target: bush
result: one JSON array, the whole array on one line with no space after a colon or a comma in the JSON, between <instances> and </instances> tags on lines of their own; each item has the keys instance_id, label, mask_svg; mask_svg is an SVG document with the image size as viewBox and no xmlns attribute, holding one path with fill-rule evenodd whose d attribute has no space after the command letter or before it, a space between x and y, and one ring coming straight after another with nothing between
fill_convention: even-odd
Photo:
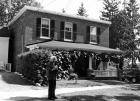
<instances>
[{"instance_id":1,"label":"bush","mask_svg":"<svg viewBox=\"0 0 140 101\"><path fill-rule=\"evenodd\" d=\"M18 57L18 61L19 65L17 69L17 72L21 73L23 76L29 80L31 80L34 84L47 85L47 75L48 65L50 53L50 51L43 49L37 49L35 50L34 50L20 54Z\"/></svg>"},{"instance_id":2,"label":"bush","mask_svg":"<svg viewBox=\"0 0 140 101\"><path fill-rule=\"evenodd\" d=\"M23 76L29 80L31 80L34 84L39 85L47 85L47 75L48 75L47 73L49 65L49 57L51 52L57 57L57 64L59 68L58 67L57 79L69 79L71 75L70 75L71 73L69 72L71 65L73 68L74 66L74 65L72 66L72 63L73 65L76 59L74 54L72 51L71 53L67 51L58 51L52 50L54 51L49 51L44 49L37 49L35 50L34 50L20 54L18 57L19 58L18 61L18 65L17 72L21 73ZM71 71L74 72L74 70Z\"/></svg>"}]
</instances>

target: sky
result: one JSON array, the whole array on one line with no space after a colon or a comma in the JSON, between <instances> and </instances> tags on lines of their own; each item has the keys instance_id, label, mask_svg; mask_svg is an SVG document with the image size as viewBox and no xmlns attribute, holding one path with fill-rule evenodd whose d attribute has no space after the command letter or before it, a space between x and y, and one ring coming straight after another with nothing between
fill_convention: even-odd
<instances>
[{"instance_id":1,"label":"sky","mask_svg":"<svg viewBox=\"0 0 140 101\"><path fill-rule=\"evenodd\" d=\"M70 14L74 15L72 14L76 15L78 11L77 11L79 8L82 2L84 3L84 6L87 12L88 16L88 17L92 18L99 19L100 14L101 15L100 11L101 11L103 6L102 1L103 0L36 0L42 3L41 4L45 10L55 11L60 12L62 12L62 9L65 9L66 13Z\"/></svg>"},{"instance_id":2,"label":"sky","mask_svg":"<svg viewBox=\"0 0 140 101\"><path fill-rule=\"evenodd\" d=\"M58 12L62 12L62 9L65 9L66 13L70 14L74 15L72 14L76 15L78 11L77 11L79 8L82 2L83 2L85 8L87 12L88 17L96 19L99 19L101 15L101 11L103 11L103 0L36 0L42 3L41 4L45 10L55 11ZM136 0L138 1L139 4L140 2L140 0ZM122 1L124 0L120 0Z\"/></svg>"}]
</instances>

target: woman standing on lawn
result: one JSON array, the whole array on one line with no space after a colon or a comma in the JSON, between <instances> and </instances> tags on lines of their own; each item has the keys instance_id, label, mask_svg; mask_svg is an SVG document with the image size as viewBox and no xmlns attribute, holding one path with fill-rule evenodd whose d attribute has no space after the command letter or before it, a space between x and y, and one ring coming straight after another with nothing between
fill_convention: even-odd
<instances>
[{"instance_id":1,"label":"woman standing on lawn","mask_svg":"<svg viewBox=\"0 0 140 101\"><path fill-rule=\"evenodd\" d=\"M49 66L48 79L48 84L49 82L48 91L48 99L53 100L57 98L55 95L56 83L56 76L58 69L57 63L57 59L55 55L54 57L53 54L50 58L50 66L49 64L50 68Z\"/></svg>"}]
</instances>

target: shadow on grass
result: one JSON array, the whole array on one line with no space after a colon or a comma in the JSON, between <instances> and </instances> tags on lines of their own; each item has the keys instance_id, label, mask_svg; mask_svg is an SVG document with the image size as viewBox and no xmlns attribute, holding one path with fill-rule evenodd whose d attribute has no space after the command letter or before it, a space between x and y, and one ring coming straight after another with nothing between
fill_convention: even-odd
<instances>
[{"instance_id":1,"label":"shadow on grass","mask_svg":"<svg viewBox=\"0 0 140 101\"><path fill-rule=\"evenodd\" d=\"M113 96L99 95L93 96L83 95L69 96L64 96L61 98L67 99L69 101L117 101L115 100L120 101L136 101L134 100L139 101L140 101L140 96L135 95L131 94L124 94L120 96Z\"/></svg>"},{"instance_id":2,"label":"shadow on grass","mask_svg":"<svg viewBox=\"0 0 140 101\"><path fill-rule=\"evenodd\" d=\"M8 72L4 72L0 73L1 76L3 81L9 84L13 84L22 85L31 85L31 83L25 79L21 77L21 76L14 73Z\"/></svg>"},{"instance_id":3,"label":"shadow on grass","mask_svg":"<svg viewBox=\"0 0 140 101\"><path fill-rule=\"evenodd\" d=\"M99 95L93 96L85 95L81 95L67 96L62 96L61 99L57 99L54 101L140 101L140 96L135 95L131 94L123 94L119 96L113 96ZM31 97L12 97L9 99L7 100L20 101L53 101L51 100L46 99L48 98L43 98Z\"/></svg>"},{"instance_id":4,"label":"shadow on grass","mask_svg":"<svg viewBox=\"0 0 140 101\"><path fill-rule=\"evenodd\" d=\"M138 84L132 84L130 85L126 85L128 86L121 88L123 89L135 91L140 91L140 85Z\"/></svg>"},{"instance_id":5,"label":"shadow on grass","mask_svg":"<svg viewBox=\"0 0 140 101\"><path fill-rule=\"evenodd\" d=\"M102 84L113 85L123 85L127 83L121 81L115 80L93 80L93 82L104 83Z\"/></svg>"},{"instance_id":6,"label":"shadow on grass","mask_svg":"<svg viewBox=\"0 0 140 101\"><path fill-rule=\"evenodd\" d=\"M50 100L46 97L41 98L33 97L12 97L9 99L6 100L19 101L69 101L65 99L62 99Z\"/></svg>"}]
</instances>

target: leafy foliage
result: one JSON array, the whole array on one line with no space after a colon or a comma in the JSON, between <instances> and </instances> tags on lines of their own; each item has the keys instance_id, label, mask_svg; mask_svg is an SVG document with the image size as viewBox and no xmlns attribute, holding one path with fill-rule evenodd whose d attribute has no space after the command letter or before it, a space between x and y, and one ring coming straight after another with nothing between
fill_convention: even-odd
<instances>
[{"instance_id":1,"label":"leafy foliage","mask_svg":"<svg viewBox=\"0 0 140 101\"><path fill-rule=\"evenodd\" d=\"M116 1L118 0L104 0L104 3L106 12L103 11L102 14L103 17L108 17L111 22L112 20L112 24L110 28L110 47L113 48L117 48L117 47L121 49L122 50L126 51L126 54L129 53L129 56L132 60L133 62L135 51L137 49L138 44L139 46L140 40L138 37L136 40L136 35L140 33L135 33L134 29L135 30L137 30L136 27L139 22L139 18L140 16L138 12L139 8L137 3L136 0L129 0L129 1L123 10L118 10L117 6L118 2L117 4L116 2L114 6L111 6L111 1L117 2ZM126 55L124 56L128 56L128 55ZM114 7L116 8L113 8Z\"/></svg>"},{"instance_id":2,"label":"leafy foliage","mask_svg":"<svg viewBox=\"0 0 140 101\"><path fill-rule=\"evenodd\" d=\"M119 33L120 29L120 25L119 24L123 22L120 20L123 20L121 15L119 11L119 8L118 7L120 3L118 0L104 0L103 2L104 6L104 10L100 12L102 13L102 15L101 19L104 20L108 20L112 22L112 23L109 30L110 34L109 36L110 46L111 48L115 48L119 46L119 45L120 39L119 41L120 37L120 31Z\"/></svg>"},{"instance_id":3,"label":"leafy foliage","mask_svg":"<svg viewBox=\"0 0 140 101\"><path fill-rule=\"evenodd\" d=\"M4 21L6 14L5 9L5 5L1 0L0 2L0 27L4 22Z\"/></svg>"},{"instance_id":4,"label":"leafy foliage","mask_svg":"<svg viewBox=\"0 0 140 101\"><path fill-rule=\"evenodd\" d=\"M33 82L34 84L39 83L41 85L47 85L47 71L49 67L49 63L50 51L49 51L42 49L41 50L37 49L38 50L34 50L20 54L18 57L19 57L18 61L19 65L17 69L17 72L21 73L22 75Z\"/></svg>"},{"instance_id":5,"label":"leafy foliage","mask_svg":"<svg viewBox=\"0 0 140 101\"><path fill-rule=\"evenodd\" d=\"M105 0L103 1L104 7L104 11L101 11L102 15L102 17L108 18L109 20L113 20L111 19L115 16L114 15L118 14L119 11L118 6L118 5L121 3L117 1L119 0Z\"/></svg>"},{"instance_id":6,"label":"leafy foliage","mask_svg":"<svg viewBox=\"0 0 140 101\"><path fill-rule=\"evenodd\" d=\"M75 60L75 57L72 52L64 51L53 51L53 52L43 49L36 49L34 50L20 54L18 57L19 57L18 61L19 65L18 64L17 72L21 73L22 75L33 82L34 84L47 85L48 76L49 62L50 54L52 54L52 52L57 58L58 71L57 75L57 79L70 79L70 77L74 75L75 77L71 78L74 79L75 79L75 78L76 73L74 73L72 62L76 61Z\"/></svg>"},{"instance_id":7,"label":"leafy foliage","mask_svg":"<svg viewBox=\"0 0 140 101\"><path fill-rule=\"evenodd\" d=\"M13 18L20 10L21 9L26 5L29 6L37 7L41 8L41 4L37 2L34 0L11 0L11 3L9 3L9 0L2 0L1 2L0 0L0 5L1 13L0 11L1 18L0 25L6 24L13 19Z\"/></svg>"}]
</instances>

